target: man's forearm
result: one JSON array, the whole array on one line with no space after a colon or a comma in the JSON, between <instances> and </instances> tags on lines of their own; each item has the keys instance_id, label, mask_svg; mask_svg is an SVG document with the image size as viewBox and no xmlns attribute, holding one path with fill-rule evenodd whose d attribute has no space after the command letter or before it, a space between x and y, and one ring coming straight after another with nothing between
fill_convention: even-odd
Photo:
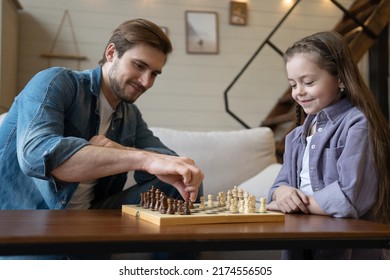
<instances>
[{"instance_id":1,"label":"man's forearm","mask_svg":"<svg viewBox=\"0 0 390 280\"><path fill-rule=\"evenodd\" d=\"M148 152L135 149L102 147L91 145L82 148L59 166L52 170L52 175L57 179L66 182L79 182L92 180L103 177L120 173L127 172L131 170L143 170L141 165Z\"/></svg>"}]
</instances>

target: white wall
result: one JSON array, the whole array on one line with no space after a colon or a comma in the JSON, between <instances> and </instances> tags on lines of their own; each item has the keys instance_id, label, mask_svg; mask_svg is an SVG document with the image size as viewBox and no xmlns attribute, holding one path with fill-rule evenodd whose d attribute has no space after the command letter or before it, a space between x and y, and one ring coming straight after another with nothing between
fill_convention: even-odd
<instances>
[{"instance_id":1,"label":"white wall","mask_svg":"<svg viewBox=\"0 0 390 280\"><path fill-rule=\"evenodd\" d=\"M19 64L18 87L20 91L33 74L49 65L48 60L39 55L50 50L65 10L69 10L70 15L81 56L87 56L87 60L80 62L80 69L95 67L114 28L127 19L143 17L168 28L170 37L174 46L174 51L154 87L137 101L146 121L152 126L156 126L192 130L230 130L243 128L238 122L225 112L223 94L228 85L280 20L291 5L284 0L253 0L247 1L249 9L248 22L246 26L229 25L229 0L32 0L19 0L24 9L20 12ZM231 110L251 126L258 126L265 117L288 86L281 57L268 47L265 48L229 93ZM342 12L328 0L302 0L291 16L273 37L271 41L283 51L298 38L319 31L332 29L342 17ZM185 14L186 10L199 11L213 11L218 13L219 31L219 54L214 55L187 54L185 42ZM54 51L69 54L76 54L75 48L68 22L65 21ZM63 65L73 68L78 68L77 62L69 60L52 60L50 65ZM339 0L347 9L354 0Z\"/></svg>"}]
</instances>

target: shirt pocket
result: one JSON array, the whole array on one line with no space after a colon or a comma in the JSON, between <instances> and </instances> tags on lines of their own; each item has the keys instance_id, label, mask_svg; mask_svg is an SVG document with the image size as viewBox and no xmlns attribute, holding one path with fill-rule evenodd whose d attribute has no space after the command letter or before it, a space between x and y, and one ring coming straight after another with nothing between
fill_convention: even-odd
<instances>
[{"instance_id":1,"label":"shirt pocket","mask_svg":"<svg viewBox=\"0 0 390 280\"><path fill-rule=\"evenodd\" d=\"M335 148L331 148L325 149L325 154L323 167L322 169L324 173L323 174L324 186L328 185L334 182L339 180L338 161L341 155L344 148L345 147L339 147Z\"/></svg>"}]
</instances>

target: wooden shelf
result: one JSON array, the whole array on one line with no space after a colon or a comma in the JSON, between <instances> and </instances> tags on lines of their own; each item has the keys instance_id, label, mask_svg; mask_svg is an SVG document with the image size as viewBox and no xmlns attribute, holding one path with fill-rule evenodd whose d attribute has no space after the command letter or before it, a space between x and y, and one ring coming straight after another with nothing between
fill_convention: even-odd
<instances>
[{"instance_id":1,"label":"wooden shelf","mask_svg":"<svg viewBox=\"0 0 390 280\"><path fill-rule=\"evenodd\" d=\"M42 53L41 56L47 58L67 59L80 60L85 60L86 58L86 56L74 55L65 54L55 53Z\"/></svg>"}]
</instances>

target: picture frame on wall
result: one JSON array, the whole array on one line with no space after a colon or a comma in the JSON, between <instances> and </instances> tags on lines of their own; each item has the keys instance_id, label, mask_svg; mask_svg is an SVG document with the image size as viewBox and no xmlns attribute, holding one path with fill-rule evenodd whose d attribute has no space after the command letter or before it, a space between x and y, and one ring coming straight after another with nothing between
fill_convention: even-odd
<instances>
[{"instance_id":1,"label":"picture frame on wall","mask_svg":"<svg viewBox=\"0 0 390 280\"><path fill-rule=\"evenodd\" d=\"M186 35L186 49L187 53L192 54L219 54L218 24L218 15L216 12L200 11L185 11Z\"/></svg>"},{"instance_id":2,"label":"picture frame on wall","mask_svg":"<svg viewBox=\"0 0 390 280\"><path fill-rule=\"evenodd\" d=\"M230 13L229 20L230 24L235 25L240 25L245 26L247 23L248 12L247 11L247 4L248 3L244 2L231 1L230 4Z\"/></svg>"}]
</instances>

